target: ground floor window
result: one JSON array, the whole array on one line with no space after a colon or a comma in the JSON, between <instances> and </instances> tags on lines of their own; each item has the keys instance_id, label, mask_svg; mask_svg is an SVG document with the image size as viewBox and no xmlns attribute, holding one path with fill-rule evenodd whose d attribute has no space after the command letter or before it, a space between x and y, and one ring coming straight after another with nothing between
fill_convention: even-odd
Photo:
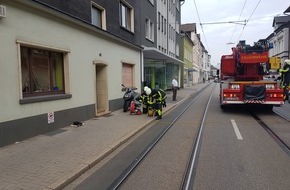
<instances>
[{"instance_id":1,"label":"ground floor window","mask_svg":"<svg viewBox=\"0 0 290 190\"><path fill-rule=\"evenodd\" d=\"M145 82L144 84L154 89L166 89L166 64L162 62L158 61L145 61L144 76Z\"/></svg>"},{"instance_id":2,"label":"ground floor window","mask_svg":"<svg viewBox=\"0 0 290 190\"><path fill-rule=\"evenodd\" d=\"M171 82L174 76L179 76L179 65L174 64L172 63L168 63L160 61L152 60L145 60L144 65L144 86L148 86L154 89L161 89L165 90L173 88L172 87Z\"/></svg>"},{"instance_id":3,"label":"ground floor window","mask_svg":"<svg viewBox=\"0 0 290 190\"><path fill-rule=\"evenodd\" d=\"M23 46L20 47L21 55L21 68L22 84L22 88L23 98L28 97L48 95L55 94L60 94L64 93L64 66L63 53L45 50L36 48L32 48Z\"/></svg>"},{"instance_id":4,"label":"ground floor window","mask_svg":"<svg viewBox=\"0 0 290 190\"><path fill-rule=\"evenodd\" d=\"M134 84L134 65L130 64L123 63L122 66L122 82L125 86L126 87L130 88L135 87Z\"/></svg>"}]
</instances>

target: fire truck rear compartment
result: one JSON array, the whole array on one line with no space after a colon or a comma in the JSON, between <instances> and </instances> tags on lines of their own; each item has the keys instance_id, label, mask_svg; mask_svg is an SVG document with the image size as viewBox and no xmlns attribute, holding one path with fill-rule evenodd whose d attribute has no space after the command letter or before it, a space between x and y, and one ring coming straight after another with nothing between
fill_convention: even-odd
<instances>
[{"instance_id":1,"label":"fire truck rear compartment","mask_svg":"<svg viewBox=\"0 0 290 190\"><path fill-rule=\"evenodd\" d=\"M265 85L245 85L244 88L244 98L245 102L248 101L264 101L266 98L266 89Z\"/></svg>"}]
</instances>

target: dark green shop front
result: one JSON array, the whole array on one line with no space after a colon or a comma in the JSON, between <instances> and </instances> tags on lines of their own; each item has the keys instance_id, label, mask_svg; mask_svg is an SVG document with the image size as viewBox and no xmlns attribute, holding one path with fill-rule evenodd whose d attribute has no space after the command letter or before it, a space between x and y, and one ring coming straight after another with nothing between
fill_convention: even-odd
<instances>
[{"instance_id":1,"label":"dark green shop front","mask_svg":"<svg viewBox=\"0 0 290 190\"><path fill-rule=\"evenodd\" d=\"M174 77L177 77L179 85L180 87L180 81L184 79L182 75L181 77L181 72L183 76L183 73L182 69L185 63L178 59L158 50L155 48L149 47L145 47L143 51L144 60L143 67L144 68L143 73L143 86L147 86L152 88L155 89L161 89L165 90L172 89L171 82Z\"/></svg>"},{"instance_id":2,"label":"dark green shop front","mask_svg":"<svg viewBox=\"0 0 290 190\"><path fill-rule=\"evenodd\" d=\"M165 61L155 60L151 60L145 59L144 62L144 86L148 86L154 89L162 89L164 90L171 89L171 82L174 76L177 76L179 79L180 73L180 68L179 64L169 63L164 60Z\"/></svg>"}]
</instances>

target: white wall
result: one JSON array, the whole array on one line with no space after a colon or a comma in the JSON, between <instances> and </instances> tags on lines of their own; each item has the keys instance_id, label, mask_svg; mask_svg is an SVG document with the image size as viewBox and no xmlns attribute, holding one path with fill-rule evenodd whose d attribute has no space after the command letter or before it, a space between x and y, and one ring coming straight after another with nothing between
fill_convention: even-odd
<instances>
[{"instance_id":1,"label":"white wall","mask_svg":"<svg viewBox=\"0 0 290 190\"><path fill-rule=\"evenodd\" d=\"M275 56L277 56L281 58L281 64L289 56L287 52L289 52L289 28L283 28L281 31L277 32L275 32L273 37L270 40L269 38L269 42L273 43L274 47L273 48L269 50L269 55L270 57Z\"/></svg>"},{"instance_id":2,"label":"white wall","mask_svg":"<svg viewBox=\"0 0 290 190\"><path fill-rule=\"evenodd\" d=\"M77 25L68 21L64 21L59 18L47 13L24 6L14 6L14 2L7 1L8 4L2 3L7 9L7 17L0 20L0 40L1 44L0 49L0 90L0 105L1 109L0 122L37 115L49 112L62 110L87 105L95 104L95 68L92 61L99 60L108 65L108 86L109 100L121 98L124 92L121 91L122 71L122 65L121 60L135 65L135 85L140 90L140 51L135 48L131 48L98 33L92 28L85 28L81 25ZM72 98L60 100L26 104L20 105L19 101L21 98L21 71L19 53L16 40L28 43L35 44L42 46L69 51L68 55L69 65L68 69L69 82L68 93L72 93Z\"/></svg>"}]
</instances>

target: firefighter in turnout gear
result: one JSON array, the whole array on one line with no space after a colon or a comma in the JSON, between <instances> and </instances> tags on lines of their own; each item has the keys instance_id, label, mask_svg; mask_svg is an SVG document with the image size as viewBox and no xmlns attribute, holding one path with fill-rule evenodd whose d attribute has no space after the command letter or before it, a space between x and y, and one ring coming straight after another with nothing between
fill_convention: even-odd
<instances>
[{"instance_id":1,"label":"firefighter in turnout gear","mask_svg":"<svg viewBox=\"0 0 290 190\"><path fill-rule=\"evenodd\" d=\"M285 96L284 100L286 100L288 96L288 93L290 92L286 92L287 86L289 89L290 85L289 87L290 83L290 60L288 59L287 58L284 62L284 67L278 70L281 74L282 81L281 82L282 88L284 88L285 92Z\"/></svg>"},{"instance_id":2,"label":"firefighter in turnout gear","mask_svg":"<svg viewBox=\"0 0 290 190\"><path fill-rule=\"evenodd\" d=\"M146 95L146 101L147 102L143 103L147 105L147 109L148 113L147 115L151 117L152 116L153 116L155 105L154 100L151 94L152 91L151 90L149 87L145 88L144 86L144 90ZM144 100L145 102L145 97Z\"/></svg>"},{"instance_id":3,"label":"firefighter in turnout gear","mask_svg":"<svg viewBox=\"0 0 290 190\"><path fill-rule=\"evenodd\" d=\"M147 88L148 90L148 86L146 86L145 85L144 90L141 94L140 97L140 101L143 105L143 114L147 114L148 112L148 95L146 93Z\"/></svg>"},{"instance_id":4,"label":"firefighter in turnout gear","mask_svg":"<svg viewBox=\"0 0 290 190\"><path fill-rule=\"evenodd\" d=\"M166 99L167 97L165 92L161 89L153 89L152 92L150 88L149 87L146 91L146 94L149 96L148 101L148 105L154 106L155 110L156 121L162 119L162 107L166 107Z\"/></svg>"}]
</instances>

